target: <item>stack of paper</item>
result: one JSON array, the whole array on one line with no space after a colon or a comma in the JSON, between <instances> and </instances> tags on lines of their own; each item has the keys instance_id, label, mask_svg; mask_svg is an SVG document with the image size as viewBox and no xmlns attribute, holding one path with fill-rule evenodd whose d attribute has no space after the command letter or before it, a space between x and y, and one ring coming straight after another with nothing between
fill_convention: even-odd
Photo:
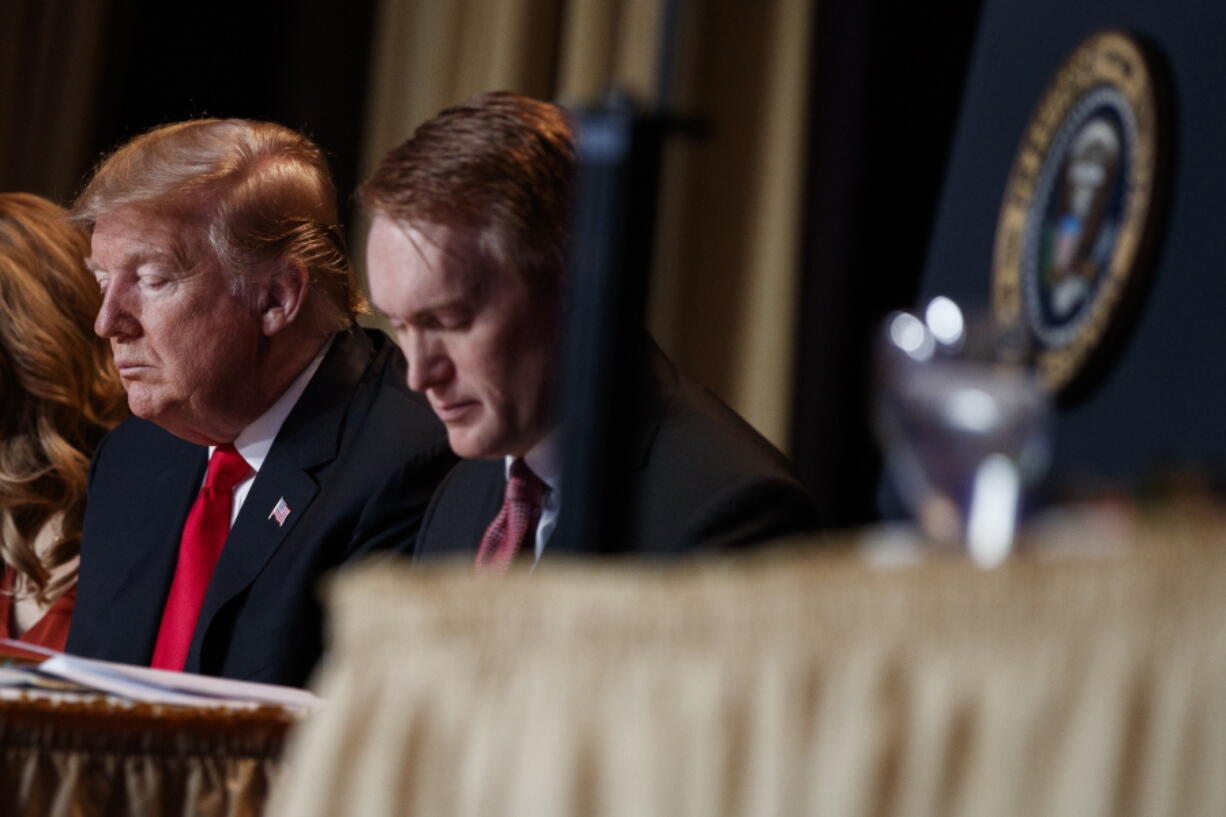
<instances>
[{"instance_id":1,"label":"stack of paper","mask_svg":"<svg viewBox=\"0 0 1226 817\"><path fill-rule=\"evenodd\" d=\"M141 702L189 706L273 705L299 710L309 710L320 706L320 699L309 692L296 688L161 670L78 657L7 639L0 639L0 686L29 686L44 689L66 689L102 692Z\"/></svg>"}]
</instances>

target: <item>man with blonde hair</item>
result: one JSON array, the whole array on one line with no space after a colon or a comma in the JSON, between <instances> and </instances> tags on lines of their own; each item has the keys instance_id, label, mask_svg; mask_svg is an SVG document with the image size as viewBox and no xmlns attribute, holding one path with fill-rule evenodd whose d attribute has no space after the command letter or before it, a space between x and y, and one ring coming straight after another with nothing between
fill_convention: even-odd
<instances>
[{"instance_id":1,"label":"man with blonde hair","mask_svg":"<svg viewBox=\"0 0 1226 817\"><path fill-rule=\"evenodd\" d=\"M99 447L91 470L76 614L67 645L70 652L117 661L278 683L302 684L321 652L321 615L314 588L321 572L379 550L409 551L431 490L453 462L441 428L424 402L404 388L405 361L384 335L357 328L353 318L367 307L353 280L340 231L333 185L322 153L309 139L276 124L239 120L196 120L160 127L129 142L104 161L76 202L73 215L91 233L91 267L104 294L94 330L109 340L134 418L118 427Z\"/></svg>"},{"instance_id":2,"label":"man with blonde hair","mask_svg":"<svg viewBox=\"0 0 1226 817\"><path fill-rule=\"evenodd\" d=\"M559 420L553 407L566 287L564 269L568 250L576 161L572 128L559 107L504 91L478 95L437 115L386 156L358 193L373 218L366 248L373 302L386 314L409 361L409 386L425 394L446 428L452 449L464 459L438 489L424 520L416 551L421 558L467 554L481 572L499 572L563 549L569 537L558 534L563 499ZM627 452L631 494L621 551L652 556L743 546L815 526L816 508L783 456L729 408L682 373L653 345L640 392L622 395L620 408L634 418Z\"/></svg>"}]
</instances>

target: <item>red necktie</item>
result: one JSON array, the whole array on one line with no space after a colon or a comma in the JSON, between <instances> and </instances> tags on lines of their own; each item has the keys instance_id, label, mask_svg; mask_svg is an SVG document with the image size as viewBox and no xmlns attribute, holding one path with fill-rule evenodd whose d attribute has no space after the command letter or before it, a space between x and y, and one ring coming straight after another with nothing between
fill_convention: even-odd
<instances>
[{"instance_id":1,"label":"red necktie","mask_svg":"<svg viewBox=\"0 0 1226 817\"><path fill-rule=\"evenodd\" d=\"M516 458L511 462L503 504L498 514L488 527L482 539L475 561L476 572L490 574L502 574L508 570L517 553L526 548L535 549L535 533L541 510L541 503L547 487L530 469L522 459Z\"/></svg>"},{"instance_id":2,"label":"red necktie","mask_svg":"<svg viewBox=\"0 0 1226 817\"><path fill-rule=\"evenodd\" d=\"M230 444L216 448L210 460L204 484L189 513L183 529L175 574L163 614L151 664L155 668L175 670L183 669L204 598L214 569L229 533L233 501L233 488L249 475L252 469Z\"/></svg>"}]
</instances>

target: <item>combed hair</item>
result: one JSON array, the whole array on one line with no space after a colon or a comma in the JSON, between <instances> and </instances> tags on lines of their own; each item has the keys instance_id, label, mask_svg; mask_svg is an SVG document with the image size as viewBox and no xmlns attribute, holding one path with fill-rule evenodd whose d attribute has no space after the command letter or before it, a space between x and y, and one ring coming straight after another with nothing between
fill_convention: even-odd
<instances>
[{"instance_id":1,"label":"combed hair","mask_svg":"<svg viewBox=\"0 0 1226 817\"><path fill-rule=\"evenodd\" d=\"M125 394L112 361L109 345L91 330L102 301L99 286L82 261L90 249L84 234L69 222L65 210L33 194L0 194L0 554L5 565L20 574L41 604L50 603L76 581L75 569L51 580L52 573L79 555L89 459L100 438L127 414ZM41 559L34 549L35 540L48 521L62 512L61 533Z\"/></svg>"},{"instance_id":2,"label":"combed hair","mask_svg":"<svg viewBox=\"0 0 1226 817\"><path fill-rule=\"evenodd\" d=\"M355 286L338 217L335 189L321 149L303 135L274 123L235 119L198 119L158 127L126 143L102 161L73 207L73 218L90 232L101 215L126 206L150 206L202 228L209 245L241 295L251 281L268 272L274 263L295 260L308 269L313 293L310 309L322 332L344 327L369 308L359 288Z\"/></svg>"},{"instance_id":3,"label":"combed hair","mask_svg":"<svg viewBox=\"0 0 1226 817\"><path fill-rule=\"evenodd\" d=\"M573 130L563 110L555 105L503 91L482 93L443 111L417 128L411 138L390 152L357 193L360 201L367 210L406 224L434 224L470 231L479 236L485 251L498 265L518 270L529 284L553 291L559 290L569 239L576 160Z\"/></svg>"}]
</instances>

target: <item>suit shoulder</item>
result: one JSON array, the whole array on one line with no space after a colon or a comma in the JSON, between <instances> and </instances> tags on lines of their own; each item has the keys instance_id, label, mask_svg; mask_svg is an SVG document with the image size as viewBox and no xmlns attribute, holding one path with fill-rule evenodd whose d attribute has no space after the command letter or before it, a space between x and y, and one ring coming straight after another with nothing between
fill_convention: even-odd
<instances>
[{"instance_id":1,"label":"suit shoulder","mask_svg":"<svg viewBox=\"0 0 1226 817\"><path fill-rule=\"evenodd\" d=\"M661 415L651 459L663 457L688 463L688 469L715 480L754 477L795 480L791 466L785 456L739 415L708 390L680 374Z\"/></svg>"},{"instance_id":2,"label":"suit shoulder","mask_svg":"<svg viewBox=\"0 0 1226 817\"><path fill-rule=\"evenodd\" d=\"M365 361L360 379L346 387L350 391L343 399L343 419L338 417L339 446L347 457L362 460L365 469L381 473L415 467L424 461L438 464L444 460L447 468L455 461L448 446L444 427L436 418L423 397L409 390L406 383L404 358L397 347L378 330L363 330L370 341L369 356ZM312 418L303 423L314 428L319 418ZM443 472L432 465L430 470L438 476ZM336 405L338 398L333 395L326 399ZM312 436L317 432L313 430L303 436Z\"/></svg>"},{"instance_id":3,"label":"suit shoulder","mask_svg":"<svg viewBox=\"0 0 1226 817\"><path fill-rule=\"evenodd\" d=\"M407 385L407 366L404 356L394 344L388 343L386 348L380 349L373 364L371 381L374 391L368 421L395 431L394 437L402 444L430 451L447 444L445 428L436 416L423 396L410 390Z\"/></svg>"},{"instance_id":4,"label":"suit shoulder","mask_svg":"<svg viewBox=\"0 0 1226 817\"><path fill-rule=\"evenodd\" d=\"M739 415L703 387L679 375L663 408L642 477L640 495L645 530L669 531L664 548L723 547L746 544L817 527L817 508L810 494L796 477L787 458Z\"/></svg>"},{"instance_id":5,"label":"suit shoulder","mask_svg":"<svg viewBox=\"0 0 1226 817\"><path fill-rule=\"evenodd\" d=\"M141 442L158 443L169 441L185 442L152 422L131 415L110 431L106 436L117 444L137 443Z\"/></svg>"},{"instance_id":6,"label":"suit shoulder","mask_svg":"<svg viewBox=\"0 0 1226 817\"><path fill-rule=\"evenodd\" d=\"M145 464L150 457L173 457L184 456L200 451L202 447L177 437L151 422L135 417L129 417L106 434L95 452L95 464L133 459Z\"/></svg>"}]
</instances>

